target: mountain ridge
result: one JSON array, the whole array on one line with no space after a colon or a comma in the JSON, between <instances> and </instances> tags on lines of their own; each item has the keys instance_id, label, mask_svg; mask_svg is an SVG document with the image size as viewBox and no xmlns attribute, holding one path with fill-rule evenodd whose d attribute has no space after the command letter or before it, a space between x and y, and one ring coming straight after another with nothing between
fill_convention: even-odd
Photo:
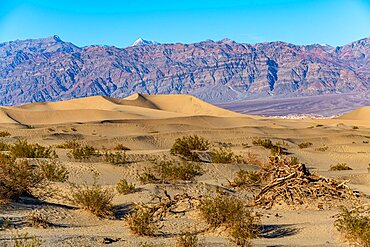
<instances>
[{"instance_id":1,"label":"mountain ridge","mask_svg":"<svg viewBox=\"0 0 370 247\"><path fill-rule=\"evenodd\" d=\"M3 96L0 100L0 105L13 105L32 102L58 100L97 95L102 95L122 98L136 92L151 94L185 93L190 94L212 103L220 103L257 98L274 98L332 94L369 91L370 87L370 41L369 37L338 47L325 46L317 44L302 46L280 41L251 44L243 44L227 39L216 41L208 40L191 44L172 44L142 45L119 48L112 46L91 46L79 47L55 35L48 38L11 41L0 44L0 92Z\"/></svg>"}]
</instances>

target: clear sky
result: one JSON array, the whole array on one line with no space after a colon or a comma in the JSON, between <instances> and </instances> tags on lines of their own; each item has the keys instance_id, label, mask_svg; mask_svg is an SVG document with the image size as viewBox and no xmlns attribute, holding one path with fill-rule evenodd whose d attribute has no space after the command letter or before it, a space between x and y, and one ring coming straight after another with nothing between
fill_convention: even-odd
<instances>
[{"instance_id":1,"label":"clear sky","mask_svg":"<svg viewBox=\"0 0 370 247\"><path fill-rule=\"evenodd\" d=\"M217 40L228 38L244 43L254 43L268 41L284 41L299 44L310 44L315 43L335 45L342 45L365 37L370 36L370 0L226 0L222 1L212 0L153 0L149 1L145 0L118 1L108 0L95 1L77 0L0 0L0 42L21 39L46 37L56 34L60 36L62 40L69 41L80 46L96 44L126 47L139 37L164 43L191 43L208 39Z\"/></svg>"}]
</instances>

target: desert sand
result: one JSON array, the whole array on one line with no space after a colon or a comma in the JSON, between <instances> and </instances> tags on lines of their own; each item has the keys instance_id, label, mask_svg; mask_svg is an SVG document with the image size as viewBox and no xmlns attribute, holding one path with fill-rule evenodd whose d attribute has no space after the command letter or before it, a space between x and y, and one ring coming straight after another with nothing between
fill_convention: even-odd
<instances>
[{"instance_id":1,"label":"desert sand","mask_svg":"<svg viewBox=\"0 0 370 247\"><path fill-rule=\"evenodd\" d=\"M13 143L20 138L45 146L53 146L59 156L58 160L67 166L70 174L69 181L79 184L92 183L94 174L98 172L98 183L104 186L113 188L122 177L140 188L137 192L126 195L116 195L113 201L116 213L116 219L100 219L85 211L78 209L56 196L52 196L39 200L25 198L18 202L10 202L0 206L0 217L9 218L19 232L42 238L45 246L106 246L101 240L106 237L117 241L108 246L139 246L143 243L152 243L159 246L176 246L176 234L195 228L200 231L205 225L196 214L188 214L183 217L170 217L163 222L161 230L164 234L157 237L141 237L133 234L123 219L134 203L149 201L152 194L162 187L171 193L184 192L195 195L206 194L208 190L219 186L223 188L239 169L254 170L259 168L253 164L221 164L205 163L201 166L206 172L190 183L167 184L157 185L151 184L141 185L137 174L150 165L149 158L170 155L169 151L176 138L192 134L204 137L215 147L227 146L237 154L243 155L249 152L255 153L261 161L265 161L270 152L262 147L252 145L252 141L257 138L269 138L275 142L284 142L291 156L295 156L313 172L331 178L348 179L350 188L370 195L370 175L367 169L370 162L370 107L365 107L332 119L306 119L294 120L270 118L235 113L206 103L194 97L185 95L144 95L136 94L123 99L117 99L99 96L57 102L35 103L20 106L0 108L0 129L8 131L10 136L1 138L3 142ZM334 216L339 212L339 208L323 209L308 206L298 209L286 207L259 210L265 231L260 238L252 240L253 246L349 246L333 226ZM111 149L118 144L122 144L131 149L126 153L134 162L124 165L116 166L102 161L78 162L67 157L68 150L54 147L67 141L76 140L81 143L91 145L98 149ZM206 231L198 235L201 246L235 246L221 229L213 231ZM54 225L45 229L29 227L23 224L26 215L36 209L47 214ZM346 163L354 170L346 171L329 171L330 164ZM68 185L64 183L56 183L52 185L63 193L68 193ZM0 241L4 241L14 233L13 230L0 231ZM312 147L300 149L297 145L303 142L312 142ZM321 151L316 148L327 147L326 151Z\"/></svg>"}]
</instances>

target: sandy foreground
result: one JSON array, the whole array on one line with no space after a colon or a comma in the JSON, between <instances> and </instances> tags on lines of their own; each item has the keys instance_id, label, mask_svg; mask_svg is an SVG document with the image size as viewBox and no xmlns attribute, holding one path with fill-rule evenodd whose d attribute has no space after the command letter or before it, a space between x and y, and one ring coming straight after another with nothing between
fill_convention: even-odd
<instances>
[{"instance_id":1,"label":"sandy foreground","mask_svg":"<svg viewBox=\"0 0 370 247\"><path fill-rule=\"evenodd\" d=\"M295 120L264 118L239 114L218 108L193 97L184 95L158 96L133 95L127 98L118 100L99 96L52 103L37 103L15 107L0 107L0 130L6 130L12 135L1 138L4 142L13 143L20 138L46 146L55 146L69 140L76 140L99 149L111 149L119 143L131 148L126 153L136 161L119 167L99 160L91 162L78 162L67 158L67 149L55 148L61 162L67 166L70 174L69 181L80 184L92 184L94 174L99 174L97 183L113 188L122 177L137 185L138 191L132 194L115 196L113 201L116 213L116 219L100 219L69 204L59 197L53 195L42 200L29 199L25 198L18 202L11 202L0 206L0 217L9 218L19 232L41 237L45 246L140 246L144 243L152 243L159 246L176 246L177 235L187 230L207 228L195 211L185 215L172 215L164 220L158 237L142 237L133 235L123 219L134 203L151 201L151 195L157 193L160 188L164 188L171 194L186 192L193 195L206 194L208 190L227 185L227 179L232 179L240 168L248 170L259 169L253 164L221 164L203 163L204 174L198 177L192 182L183 182L160 185L151 184L141 185L138 174L151 164L149 158L170 155L169 150L177 137L194 134L207 138L214 147L227 146L237 154L243 155L250 151L257 154L260 160L264 161L271 151L251 144L255 138L269 138L275 142L284 142L290 154L299 158L312 172L331 178L348 179L351 188L370 195L370 174L367 169L370 162L370 107L362 108L334 119L311 119ZM268 210L257 209L262 215L262 223L265 229L261 237L252 241L253 246L348 246L333 226L334 216L340 211L336 208L322 210L309 206L298 209L283 207ZM234 246L222 228L198 234L201 246ZM23 224L25 217L35 208L46 214L53 225L45 229L28 227ZM330 164L346 163L354 170L348 171L329 171ZM65 182L52 184L61 194L68 193L68 186ZM0 231L0 242L12 236L14 230ZM297 144L310 141L312 146L301 150ZM105 237L114 240L109 245L102 242ZM328 147L325 152L316 149L324 146Z\"/></svg>"}]
</instances>

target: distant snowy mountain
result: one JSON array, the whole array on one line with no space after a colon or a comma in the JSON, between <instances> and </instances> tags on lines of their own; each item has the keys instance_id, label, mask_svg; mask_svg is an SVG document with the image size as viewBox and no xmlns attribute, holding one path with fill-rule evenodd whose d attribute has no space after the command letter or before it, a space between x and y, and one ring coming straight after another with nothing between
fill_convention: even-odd
<instances>
[{"instance_id":1,"label":"distant snowy mountain","mask_svg":"<svg viewBox=\"0 0 370 247\"><path fill-rule=\"evenodd\" d=\"M161 43L155 42L157 41L145 40L141 38L137 39L131 46L138 46L153 45L158 45Z\"/></svg>"}]
</instances>

